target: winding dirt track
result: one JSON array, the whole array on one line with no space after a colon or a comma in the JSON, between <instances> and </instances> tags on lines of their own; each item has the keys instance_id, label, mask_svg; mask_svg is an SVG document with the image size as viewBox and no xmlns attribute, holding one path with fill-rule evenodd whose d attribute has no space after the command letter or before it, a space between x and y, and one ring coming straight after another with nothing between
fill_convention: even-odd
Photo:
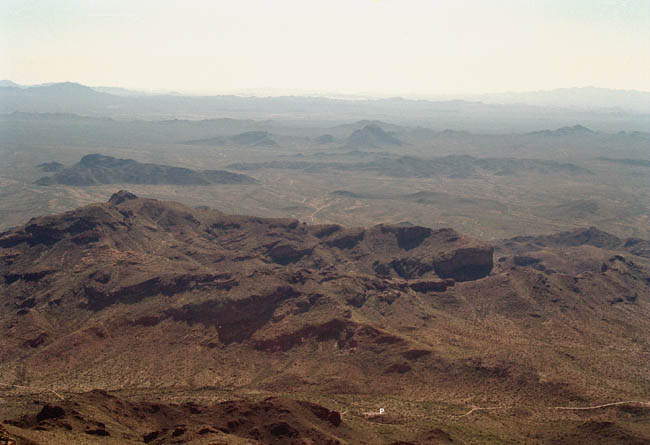
<instances>
[{"instance_id":1,"label":"winding dirt track","mask_svg":"<svg viewBox=\"0 0 650 445\"><path fill-rule=\"evenodd\" d=\"M9 387L22 388L35 390L38 392L50 392L52 393L62 400L66 399L61 395L55 391L51 389L40 388L36 387L27 386L11 384L0 383L0 386Z\"/></svg>"},{"instance_id":2,"label":"winding dirt track","mask_svg":"<svg viewBox=\"0 0 650 445\"><path fill-rule=\"evenodd\" d=\"M636 405L644 407L650 407L650 401L621 401L617 402L613 402L599 405L583 407L569 407L565 406L551 407L546 407L547 410L595 410L613 406L624 405ZM515 405L516 406L507 406L485 407L474 407L466 413L458 416L452 416L458 419L468 416L477 411L481 411L505 409L509 409L519 407Z\"/></svg>"},{"instance_id":3,"label":"winding dirt track","mask_svg":"<svg viewBox=\"0 0 650 445\"><path fill-rule=\"evenodd\" d=\"M330 206L332 204L328 201L327 201L320 206L316 208L316 210L309 216L310 220L312 223L315 222L315 216L319 213L324 209Z\"/></svg>"}]
</instances>

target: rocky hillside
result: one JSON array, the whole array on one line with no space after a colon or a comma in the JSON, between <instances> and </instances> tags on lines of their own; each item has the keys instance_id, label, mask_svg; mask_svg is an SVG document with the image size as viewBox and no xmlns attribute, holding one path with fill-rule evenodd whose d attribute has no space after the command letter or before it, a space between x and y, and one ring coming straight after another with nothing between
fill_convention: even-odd
<instances>
[{"instance_id":1,"label":"rocky hillside","mask_svg":"<svg viewBox=\"0 0 650 445\"><path fill-rule=\"evenodd\" d=\"M296 220L227 215L215 210L196 210L176 203L142 199L122 190L105 203L91 205L63 214L36 218L0 236L0 373L3 384L70 392L99 390L160 392L214 388L241 393L347 395L323 404L342 413L359 400L408 400L445 406L450 414L437 419L441 426L474 406L522 407L528 414L509 414L511 419L529 418L528 429L548 438L538 417L558 406L581 406L620 400L643 400L650 385L647 369L639 364L650 362L650 261L604 235L557 236L546 245L532 238L499 242L493 264L494 247L447 229L384 225L367 228L346 228L336 225L310 226ZM319 443L330 434L328 423L299 413L321 409L292 405L296 416L285 430ZM156 438L168 438L179 426L163 420L154 424L133 425L119 434L137 435L158 432ZM358 435L333 434L342 443L376 443L359 409L354 415ZM244 429L220 425L233 434L253 440L250 431L273 435L273 428L252 416ZM397 417L386 417L395 427L416 422L405 405ZM31 419L14 421L15 433L39 426ZM322 436L309 436L304 427L321 421ZM471 440L473 431L455 428L452 434ZM406 435L417 443L424 430L416 429ZM498 424L515 435L523 426ZM96 427L117 435L117 426ZM174 418L183 408L166 408ZM280 409L293 401L273 401ZM630 437L649 435L637 428ZM642 410L639 419L650 419L650 413ZM572 242L585 237L599 242ZM68 420L73 430L83 428Z\"/></svg>"},{"instance_id":2,"label":"rocky hillside","mask_svg":"<svg viewBox=\"0 0 650 445\"><path fill-rule=\"evenodd\" d=\"M52 443L72 442L76 444L80 440L115 443L146 443L154 445L173 443L219 443L223 444L262 443L284 444L305 443L334 444L343 439L352 443L366 442L372 439L343 424L340 413L312 403L272 397L257 402L237 401L227 401L207 406L195 403L169 404L125 400L95 389L89 393L73 396L68 400L43 405L36 413L9 420L8 424L22 433L22 442L27 443L34 431L53 431L56 436ZM0 442L3 436L0 428Z\"/></svg>"}]
</instances>

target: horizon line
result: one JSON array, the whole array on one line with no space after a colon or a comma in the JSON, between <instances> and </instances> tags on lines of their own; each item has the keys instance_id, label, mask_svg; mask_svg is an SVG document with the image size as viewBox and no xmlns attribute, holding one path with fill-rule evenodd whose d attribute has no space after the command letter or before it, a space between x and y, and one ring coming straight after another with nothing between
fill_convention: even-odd
<instances>
[{"instance_id":1,"label":"horizon line","mask_svg":"<svg viewBox=\"0 0 650 445\"><path fill-rule=\"evenodd\" d=\"M324 91L271 87L253 87L222 91L196 91L173 89L162 89L158 88L152 89L107 84L101 85L92 85L70 80L29 84L18 82L4 77L1 82L10 82L20 87L26 88L43 87L64 84L73 84L83 86L94 90L100 88L113 88L146 95L212 96L272 97L316 97L320 96L329 97L375 98L380 99L398 98L427 100L433 98L442 98L488 96L515 94L546 93L568 90L579 90L590 89L620 92L630 92L650 94L650 90L642 90L630 88L621 88L601 87L592 85L559 87L546 89L516 90L486 92L444 93L406 92L379 92L365 91L350 92ZM6 88L12 86L2 86ZM272 94L275 90L276 94Z\"/></svg>"}]
</instances>

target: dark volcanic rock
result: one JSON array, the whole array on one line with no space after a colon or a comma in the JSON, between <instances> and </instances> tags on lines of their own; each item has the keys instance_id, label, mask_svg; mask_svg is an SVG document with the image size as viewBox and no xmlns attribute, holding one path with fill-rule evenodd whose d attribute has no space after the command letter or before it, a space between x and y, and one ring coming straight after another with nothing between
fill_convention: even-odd
<instances>
[{"instance_id":1,"label":"dark volcanic rock","mask_svg":"<svg viewBox=\"0 0 650 445\"><path fill-rule=\"evenodd\" d=\"M269 251L269 255L274 262L283 265L296 262L311 252L311 249L307 248L301 249L295 246L288 244L281 244L274 247Z\"/></svg>"},{"instance_id":2,"label":"dark volcanic rock","mask_svg":"<svg viewBox=\"0 0 650 445\"><path fill-rule=\"evenodd\" d=\"M523 255L517 255L513 257L513 261L515 265L520 266L528 266L536 264L540 262L541 260L537 258L532 257Z\"/></svg>"},{"instance_id":3,"label":"dark volcanic rock","mask_svg":"<svg viewBox=\"0 0 650 445\"><path fill-rule=\"evenodd\" d=\"M410 250L420 245L426 238L432 234L432 230L428 228L416 226L382 226L380 230L395 234L397 241L399 247L406 250Z\"/></svg>"},{"instance_id":4,"label":"dark volcanic rock","mask_svg":"<svg viewBox=\"0 0 650 445\"><path fill-rule=\"evenodd\" d=\"M441 292L447 289L447 287L454 285L454 279L446 279L444 280L426 280L412 281L409 285L412 289L418 292Z\"/></svg>"},{"instance_id":5,"label":"dark volcanic rock","mask_svg":"<svg viewBox=\"0 0 650 445\"><path fill-rule=\"evenodd\" d=\"M47 341L48 337L49 337L47 333L42 333L40 334L34 338L24 341L24 345L29 347L32 348L36 348L42 345Z\"/></svg>"},{"instance_id":6,"label":"dark volcanic rock","mask_svg":"<svg viewBox=\"0 0 650 445\"><path fill-rule=\"evenodd\" d=\"M270 431L273 436L283 436L294 437L298 435L298 431L286 422L280 422L268 425L265 427Z\"/></svg>"},{"instance_id":7,"label":"dark volcanic rock","mask_svg":"<svg viewBox=\"0 0 650 445\"><path fill-rule=\"evenodd\" d=\"M97 436L92 442L101 441L107 437L114 437L114 443L145 443L156 444L179 443L221 443L224 438L230 443L251 443L251 438L256 443L288 445L299 443L338 444L342 433L350 443L370 443L366 436L351 429L340 431L343 421L340 413L315 403L287 398L270 397L260 401L230 400L202 405L191 403L179 404L159 402L154 403L114 396L102 391L95 391L70 395L58 406L46 405L38 416L25 415L15 420L7 420L8 424L34 432L46 431L51 443L69 443L72 437L74 443L85 443L93 439L87 436ZM0 443L16 444L0 424ZM16 443L36 443L30 441Z\"/></svg>"},{"instance_id":8,"label":"dark volcanic rock","mask_svg":"<svg viewBox=\"0 0 650 445\"><path fill-rule=\"evenodd\" d=\"M443 278L452 278L456 281L469 281L479 279L489 275L493 267L493 247L488 248L461 248L449 253L434 261L434 268L437 274Z\"/></svg>"},{"instance_id":9,"label":"dark volcanic rock","mask_svg":"<svg viewBox=\"0 0 650 445\"><path fill-rule=\"evenodd\" d=\"M36 416L36 420L39 422L50 419L56 419L61 418L65 416L65 411L62 407L58 406L50 405L45 405L41 410Z\"/></svg>"}]
</instances>

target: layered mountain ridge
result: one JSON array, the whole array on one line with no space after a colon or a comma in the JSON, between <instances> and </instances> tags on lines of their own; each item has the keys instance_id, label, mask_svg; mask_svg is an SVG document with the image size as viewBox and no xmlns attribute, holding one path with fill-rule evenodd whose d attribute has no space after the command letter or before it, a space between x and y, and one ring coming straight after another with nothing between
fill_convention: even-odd
<instances>
[{"instance_id":1,"label":"layered mountain ridge","mask_svg":"<svg viewBox=\"0 0 650 445\"><path fill-rule=\"evenodd\" d=\"M246 175L220 170L206 170L200 171L179 167L149 163L141 163L132 159L121 159L99 154L90 154L84 156L78 163L66 168L56 162L40 164L48 169L43 171L55 171L55 175L43 177L36 181L37 185L48 186L59 184L74 186L87 186L118 183L127 184L162 184L185 185L232 184L254 184L256 180ZM53 164L57 164L55 169L49 169Z\"/></svg>"},{"instance_id":2,"label":"layered mountain ridge","mask_svg":"<svg viewBox=\"0 0 650 445\"><path fill-rule=\"evenodd\" d=\"M642 399L650 380L642 366L650 357L647 333L650 328L650 261L631 249L645 241L621 240L592 228L546 237L505 240L493 246L447 229L382 224L367 228L345 228L335 224L311 226L296 220L227 215L216 210L197 210L175 203L140 198L121 190L108 201L61 214L34 218L21 227L0 234L0 373L5 384L52 389L64 393L99 389L113 391L166 391L212 389L279 394L339 394L348 397L404 398L461 407L471 401L477 405L524 406L529 412L542 413L550 407ZM465 439L472 435L453 430Z\"/></svg>"}]
</instances>

